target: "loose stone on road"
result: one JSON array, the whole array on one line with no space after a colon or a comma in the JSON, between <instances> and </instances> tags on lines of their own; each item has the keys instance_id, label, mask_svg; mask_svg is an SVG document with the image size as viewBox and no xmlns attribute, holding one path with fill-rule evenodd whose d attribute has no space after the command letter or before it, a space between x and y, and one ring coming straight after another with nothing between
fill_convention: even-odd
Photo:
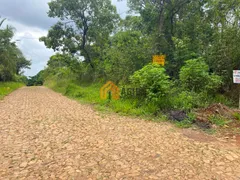
<instances>
[{"instance_id":1,"label":"loose stone on road","mask_svg":"<svg viewBox=\"0 0 240 180\"><path fill-rule=\"evenodd\" d=\"M225 146L219 143L213 142L201 142L187 137L179 130L168 123L160 123L148 122L135 118L123 117L113 114L104 115L97 112L87 105L82 105L75 101L69 99L44 87L24 87L12 93L0 102L0 179L83 179L136 179L140 180L147 179L217 179L236 180L240 179L240 151L239 147Z\"/></svg>"}]
</instances>

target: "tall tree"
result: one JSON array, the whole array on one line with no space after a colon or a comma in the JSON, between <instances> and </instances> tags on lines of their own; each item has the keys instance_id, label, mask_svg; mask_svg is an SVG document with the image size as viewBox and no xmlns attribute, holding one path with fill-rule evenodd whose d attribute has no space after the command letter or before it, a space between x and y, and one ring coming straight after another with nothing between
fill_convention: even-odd
<instances>
[{"instance_id":1,"label":"tall tree","mask_svg":"<svg viewBox=\"0 0 240 180\"><path fill-rule=\"evenodd\" d=\"M144 26L142 27L146 30L145 33L150 34L153 42L152 48L153 54L158 54L162 53L167 55L167 59L171 64L167 69L171 76L176 76L176 71L172 69L174 67L172 65L176 66L175 64L177 63L174 56L175 46L174 42L174 38L176 34L176 26L179 16L180 11L186 7L189 4L193 2L193 0L128 0L128 4L132 11L134 11L140 14L143 20Z\"/></svg>"},{"instance_id":2,"label":"tall tree","mask_svg":"<svg viewBox=\"0 0 240 180\"><path fill-rule=\"evenodd\" d=\"M176 18L180 10L186 6L186 5L192 1L193 0L139 0L128 0L129 7L134 11L140 14L144 21L148 30L148 32L154 32L158 34L155 34L157 41L157 42L162 41L162 43L169 43L169 47L173 46L173 42L172 39L174 31L174 27L176 20ZM157 51L163 51L165 50L160 47L164 44L158 43L157 46Z\"/></svg>"},{"instance_id":3,"label":"tall tree","mask_svg":"<svg viewBox=\"0 0 240 180\"><path fill-rule=\"evenodd\" d=\"M101 48L102 44L104 44L112 32L114 28L115 23L117 22L119 17L116 12L116 8L112 5L110 0L70 0L52 0L49 4L50 10L48 14L50 18L51 17L60 19L59 22L50 29L47 37L42 37L40 40L45 42L46 46L55 50L60 50L74 54L79 53L84 57L86 62L90 64L93 69L94 65L91 54L93 44L97 44Z\"/></svg>"},{"instance_id":4,"label":"tall tree","mask_svg":"<svg viewBox=\"0 0 240 180\"><path fill-rule=\"evenodd\" d=\"M26 68L30 68L31 62L25 58L20 50L15 44L12 40L12 39L14 35L14 31L12 27L6 26L8 27L0 29L0 81L5 81L14 80L15 75L21 75L22 70ZM0 28L4 21L4 20L2 20L0 24Z\"/></svg>"}]
</instances>

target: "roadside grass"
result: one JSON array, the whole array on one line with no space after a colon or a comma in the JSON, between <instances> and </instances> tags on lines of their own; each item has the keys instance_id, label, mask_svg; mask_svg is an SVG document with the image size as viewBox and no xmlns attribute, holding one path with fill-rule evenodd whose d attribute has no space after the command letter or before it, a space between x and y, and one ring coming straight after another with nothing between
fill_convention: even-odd
<instances>
[{"instance_id":1,"label":"roadside grass","mask_svg":"<svg viewBox=\"0 0 240 180\"><path fill-rule=\"evenodd\" d=\"M156 105L148 103L144 103L144 101L136 98L130 98L132 97L124 98L123 97L119 100L102 100L100 97L100 89L103 85L99 83L97 84L89 84L91 85L83 84L79 85L70 80L64 79L60 80L60 79L56 81L51 79L45 82L45 86L46 86L68 97L78 101L84 104L92 104L96 110L104 112L114 112L126 116L130 116L139 117L143 119L152 121L156 122L169 121L167 116L162 113ZM170 121L180 128L189 128L193 125L196 118L194 113L188 113L188 118L180 122L176 121ZM213 116L208 120L212 123L218 126L223 127L231 122L221 117ZM236 118L240 118L240 114L239 117L236 113Z\"/></svg>"},{"instance_id":2,"label":"roadside grass","mask_svg":"<svg viewBox=\"0 0 240 180\"><path fill-rule=\"evenodd\" d=\"M231 122L233 121L229 120L228 120L221 116L218 116L214 115L210 117L209 120L211 122L216 125L220 127L223 127L227 125Z\"/></svg>"},{"instance_id":3,"label":"roadside grass","mask_svg":"<svg viewBox=\"0 0 240 180\"><path fill-rule=\"evenodd\" d=\"M24 85L23 83L15 82L0 82L0 99L3 99L3 97L9 94L15 90L19 88L24 86Z\"/></svg>"},{"instance_id":4,"label":"roadside grass","mask_svg":"<svg viewBox=\"0 0 240 180\"><path fill-rule=\"evenodd\" d=\"M113 112L117 113L121 115L128 116L140 117L146 120L152 119L150 121L158 122L163 121L167 121L167 117L159 112L160 113L155 113L158 111L158 107L156 105L143 103L136 98L122 98L119 100L102 100L100 97L100 89L102 86L102 84L81 85L81 86L73 82L69 81L65 79L66 80L61 80L55 81L51 80L45 81L45 86L68 97L79 101L84 104L92 104L96 110L104 112Z\"/></svg>"},{"instance_id":5,"label":"roadside grass","mask_svg":"<svg viewBox=\"0 0 240 180\"><path fill-rule=\"evenodd\" d=\"M189 128L193 126L191 125L193 125L196 118L195 114L191 113L186 114L188 115L188 118L187 118L180 122L176 122L176 126L180 128Z\"/></svg>"},{"instance_id":6,"label":"roadside grass","mask_svg":"<svg viewBox=\"0 0 240 180\"><path fill-rule=\"evenodd\" d=\"M215 129L206 129L203 131L210 135L213 135L217 133L217 130Z\"/></svg>"}]
</instances>

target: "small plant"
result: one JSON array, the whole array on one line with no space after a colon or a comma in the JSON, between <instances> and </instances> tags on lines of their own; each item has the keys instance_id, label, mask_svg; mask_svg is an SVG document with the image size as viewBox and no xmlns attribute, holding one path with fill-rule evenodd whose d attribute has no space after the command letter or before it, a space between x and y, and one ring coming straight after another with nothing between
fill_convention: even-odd
<instances>
[{"instance_id":1,"label":"small plant","mask_svg":"<svg viewBox=\"0 0 240 180\"><path fill-rule=\"evenodd\" d=\"M217 130L216 132L216 129L204 129L204 133L205 131L206 133L211 135L216 134Z\"/></svg>"},{"instance_id":2,"label":"small plant","mask_svg":"<svg viewBox=\"0 0 240 180\"><path fill-rule=\"evenodd\" d=\"M176 123L177 127L184 128L190 128L193 124L196 118L196 115L193 113L191 112L186 115L189 117L184 120L180 122L178 122Z\"/></svg>"},{"instance_id":3,"label":"small plant","mask_svg":"<svg viewBox=\"0 0 240 180\"><path fill-rule=\"evenodd\" d=\"M214 124L218 126L223 127L227 125L227 124L231 122L231 121L228 120L221 116L213 115L214 116L210 116L209 121Z\"/></svg>"},{"instance_id":4,"label":"small plant","mask_svg":"<svg viewBox=\"0 0 240 180\"><path fill-rule=\"evenodd\" d=\"M182 128L189 128L193 125L192 124L189 120L183 120L185 121L177 122L176 125L177 127Z\"/></svg>"},{"instance_id":5,"label":"small plant","mask_svg":"<svg viewBox=\"0 0 240 180\"><path fill-rule=\"evenodd\" d=\"M236 114L235 112L233 116L239 121L240 121L240 114L236 112Z\"/></svg>"}]
</instances>

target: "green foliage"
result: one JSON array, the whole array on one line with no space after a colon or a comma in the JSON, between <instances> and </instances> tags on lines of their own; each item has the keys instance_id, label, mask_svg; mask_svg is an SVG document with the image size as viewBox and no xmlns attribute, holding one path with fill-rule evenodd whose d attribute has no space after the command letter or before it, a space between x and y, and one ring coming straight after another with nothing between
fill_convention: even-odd
<instances>
[{"instance_id":1,"label":"green foliage","mask_svg":"<svg viewBox=\"0 0 240 180\"><path fill-rule=\"evenodd\" d=\"M208 62L210 66L214 71L217 74L223 77L224 85L224 89L227 89L232 86L232 70L239 69L240 65L240 60L239 62L240 54L239 50L240 42L240 32L239 27L227 27L223 32L216 37L220 41L216 41L209 50L210 51L209 55L210 54Z\"/></svg>"},{"instance_id":2,"label":"green foliage","mask_svg":"<svg viewBox=\"0 0 240 180\"><path fill-rule=\"evenodd\" d=\"M206 107L212 103L223 103L231 106L233 103L225 97L224 93L231 88L232 80L232 70L240 67L239 61L240 55L238 49L240 40L239 21L240 8L232 10L233 6L239 7L240 0L208 1L198 1L180 0L176 1L128 0L130 10L136 12L137 16L129 16L120 20L115 7L111 5L110 0L101 0L97 1L87 0L54 0L49 3L50 10L48 16L60 18L59 22L50 29L47 36L40 39L46 46L60 52L50 58L48 66L41 75L42 79L46 85L68 96L82 101L100 104L100 108L105 107L119 113L139 115L157 115L170 110L183 110L190 113L192 109ZM121 97L120 101L102 101L99 96L99 90L103 83L110 80L120 87L125 86L139 87L145 91L145 95L135 98L128 96ZM165 54L167 58L165 68L155 64L149 64L155 54ZM188 127L194 122L193 117L177 124L181 127ZM219 120L212 118L214 123L221 124ZM0 65L0 72L5 68Z\"/></svg>"},{"instance_id":3,"label":"green foliage","mask_svg":"<svg viewBox=\"0 0 240 180\"><path fill-rule=\"evenodd\" d=\"M169 101L168 108L170 109L183 110L188 112L192 110L192 109L201 108L205 108L210 105L213 104L219 103L224 104L228 106L233 106L233 102L223 95L219 94L215 94L213 95L206 92L202 92L198 93L196 92L183 90L180 88L175 88L171 90L168 97Z\"/></svg>"},{"instance_id":4,"label":"green foliage","mask_svg":"<svg viewBox=\"0 0 240 180\"><path fill-rule=\"evenodd\" d=\"M80 98L84 97L84 93L80 87L72 83L68 85L66 89L65 95L72 97L79 98Z\"/></svg>"},{"instance_id":5,"label":"green foliage","mask_svg":"<svg viewBox=\"0 0 240 180\"><path fill-rule=\"evenodd\" d=\"M44 84L44 71L40 71L37 75L30 77L27 81L27 86L40 86Z\"/></svg>"},{"instance_id":6,"label":"green foliage","mask_svg":"<svg viewBox=\"0 0 240 180\"><path fill-rule=\"evenodd\" d=\"M5 96L9 94L15 90L25 85L23 83L13 82L0 82L0 99L1 99Z\"/></svg>"},{"instance_id":7,"label":"green foliage","mask_svg":"<svg viewBox=\"0 0 240 180\"><path fill-rule=\"evenodd\" d=\"M105 100L101 100L99 94L102 84L80 85L78 85L66 79L59 80L61 81L49 80L45 81L45 85L50 88L67 96L78 100L84 103L87 103L98 104L98 109L102 109L100 110L106 109L119 113L126 115L145 116L153 116L158 109L158 107L152 103L141 104L140 100L134 99L121 99L117 101L112 100L112 101Z\"/></svg>"},{"instance_id":8,"label":"green foliage","mask_svg":"<svg viewBox=\"0 0 240 180\"><path fill-rule=\"evenodd\" d=\"M133 76L130 77L130 80L133 85L137 86L142 89L146 91L146 99L147 101L156 102L156 104L159 100L167 95L170 89L171 83L169 79L169 76L165 74L165 69L159 65L155 64L150 64L145 66L140 70L135 72Z\"/></svg>"},{"instance_id":9,"label":"green foliage","mask_svg":"<svg viewBox=\"0 0 240 180\"><path fill-rule=\"evenodd\" d=\"M188 120L183 120L185 121L177 122L176 121L176 126L180 128L188 128L192 127L192 125L193 123Z\"/></svg>"},{"instance_id":10,"label":"green foliage","mask_svg":"<svg viewBox=\"0 0 240 180\"><path fill-rule=\"evenodd\" d=\"M79 75L78 80L92 81L101 81L110 80L120 83L127 83L129 76L150 62L152 55L161 53L167 55L166 72L173 79L178 79L180 70L184 64L186 59L192 59L203 57L206 59L206 63L198 63L197 68L203 68L199 75L199 80L194 76L193 84L188 82L185 85L188 91L206 91L214 93L219 86L220 78L214 74L220 75L224 83L220 85L229 87L232 81L232 70L239 67L239 29L238 25L239 19L239 9L232 10L233 6L239 7L240 0L234 1L191 1L187 0L169 1L154 1L148 0L144 1L132 0L128 0L128 4L131 10L139 14L139 16L128 16L120 21L115 8L109 0L92 1L54 0L49 3L50 10L48 14L51 17L55 17L60 18L60 21L50 29L47 37L40 38L45 42L46 46L55 50L61 50L70 56L75 55L74 57L85 56L76 60L79 61L70 69ZM55 65L51 59L50 66L57 66L58 60ZM211 68L211 75L209 76L209 71L207 65ZM187 80L186 75L183 79L190 82L192 79ZM63 60L61 65L67 66Z\"/></svg>"},{"instance_id":11,"label":"green foliage","mask_svg":"<svg viewBox=\"0 0 240 180\"><path fill-rule=\"evenodd\" d=\"M15 44L12 40L14 35L14 29L11 27L7 26L6 28L2 29L0 29L0 81L15 81L16 74L17 75L22 75L23 71L23 69L29 68L31 64L31 62L24 57L22 53ZM4 22L4 21L5 20L1 21L0 26Z\"/></svg>"},{"instance_id":12,"label":"green foliage","mask_svg":"<svg viewBox=\"0 0 240 180\"><path fill-rule=\"evenodd\" d=\"M171 106L173 109L186 110L187 110L187 111L192 109L196 106L194 104L195 96L198 95L192 92L184 91L183 91L179 93L178 93L174 91L173 91L169 97L170 98Z\"/></svg>"},{"instance_id":13,"label":"green foliage","mask_svg":"<svg viewBox=\"0 0 240 180\"><path fill-rule=\"evenodd\" d=\"M61 20L50 29L47 37L40 38L40 40L44 42L46 46L55 50L61 50L73 54L80 53L85 58L85 62L89 63L93 68L94 66L92 61L96 47L101 50L103 46L107 41L109 36L112 32L114 28L114 24L118 21L119 17L116 12L116 8L112 5L110 0L100 0L96 1L88 0L54 0L49 3L50 10L48 13L49 17L57 18ZM95 43L95 46L91 46L92 43Z\"/></svg>"},{"instance_id":14,"label":"green foliage","mask_svg":"<svg viewBox=\"0 0 240 180\"><path fill-rule=\"evenodd\" d=\"M121 20L119 26L122 32L123 31L141 31L141 33L143 29L142 28L144 25L142 19L142 17L140 16L132 16L128 15L127 17L126 15L126 18Z\"/></svg>"},{"instance_id":15,"label":"green foliage","mask_svg":"<svg viewBox=\"0 0 240 180\"><path fill-rule=\"evenodd\" d=\"M127 31L123 32L120 32L114 35L111 39L111 46L105 50L106 53L104 57L105 60L103 66L105 74L107 79L110 79L115 82L128 82L129 76L133 74L136 71L140 69L145 65L149 63L149 59L151 59L151 55L150 51L151 51L149 44L149 40L145 37L142 36L141 32L137 31Z\"/></svg>"},{"instance_id":16,"label":"green foliage","mask_svg":"<svg viewBox=\"0 0 240 180\"><path fill-rule=\"evenodd\" d=\"M232 121L228 120L221 116L214 115L210 117L209 120L210 122L218 126L222 127L226 125Z\"/></svg>"},{"instance_id":17,"label":"green foliage","mask_svg":"<svg viewBox=\"0 0 240 180\"><path fill-rule=\"evenodd\" d=\"M240 121L240 114L238 113L234 113L234 117L239 121Z\"/></svg>"},{"instance_id":18,"label":"green foliage","mask_svg":"<svg viewBox=\"0 0 240 180\"><path fill-rule=\"evenodd\" d=\"M25 83L23 84L27 85L28 81L28 78L26 76L22 75L15 75L15 79L14 77L15 82Z\"/></svg>"},{"instance_id":19,"label":"green foliage","mask_svg":"<svg viewBox=\"0 0 240 180\"><path fill-rule=\"evenodd\" d=\"M222 82L220 77L216 75L212 74L209 73L209 69L208 65L204 62L202 58L198 58L200 59L195 59L186 61L186 65L181 68L180 75L180 80L182 84L183 87L190 91L199 92L207 91L208 92L216 92L220 86Z\"/></svg>"},{"instance_id":20,"label":"green foliage","mask_svg":"<svg viewBox=\"0 0 240 180\"><path fill-rule=\"evenodd\" d=\"M192 126L196 119L196 115L193 113L191 112L186 115L189 117L184 120L180 122L178 122L176 123L177 127L184 128L188 128Z\"/></svg>"}]
</instances>

